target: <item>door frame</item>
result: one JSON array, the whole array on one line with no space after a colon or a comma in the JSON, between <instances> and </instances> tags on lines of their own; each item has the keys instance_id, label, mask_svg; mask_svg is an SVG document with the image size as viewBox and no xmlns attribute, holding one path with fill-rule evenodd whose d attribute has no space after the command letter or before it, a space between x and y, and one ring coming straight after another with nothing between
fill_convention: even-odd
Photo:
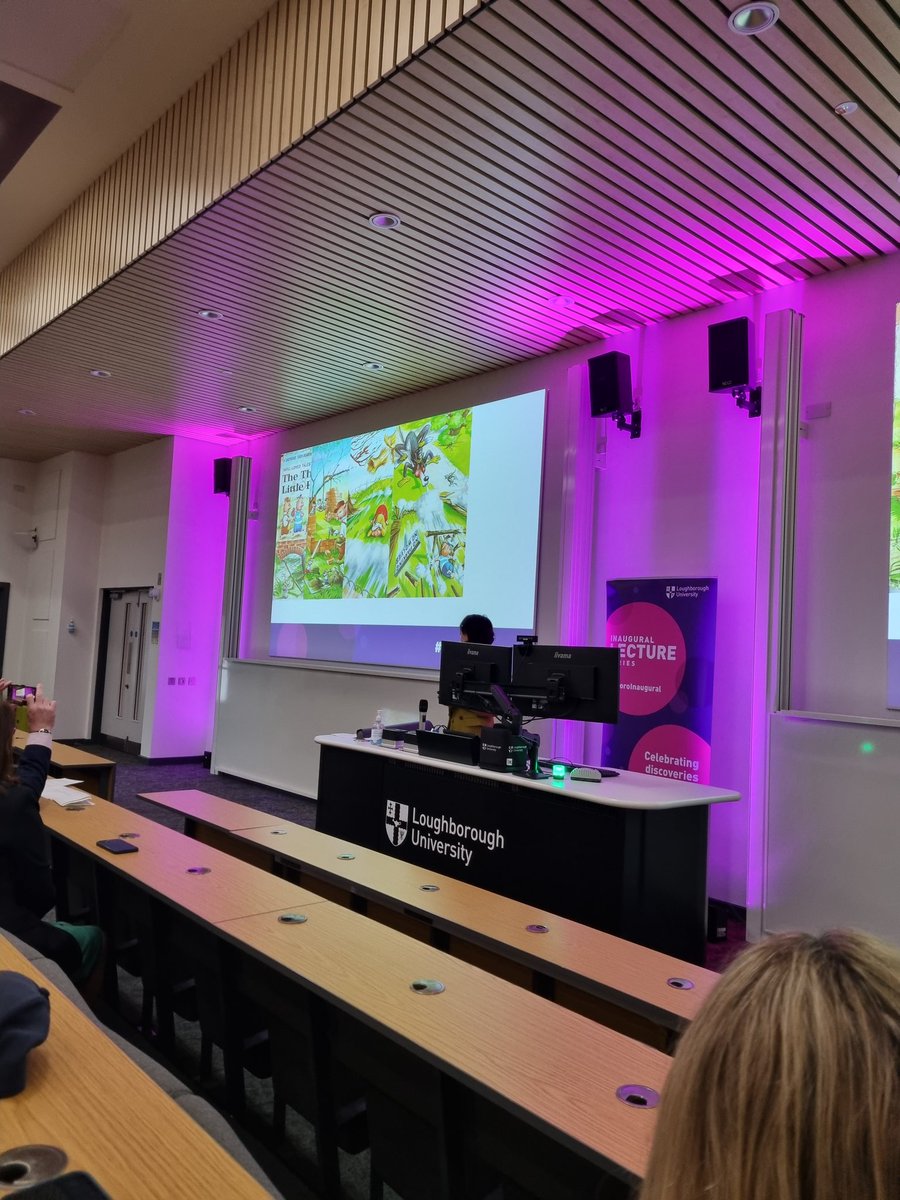
<instances>
[{"instance_id":1,"label":"door frame","mask_svg":"<svg viewBox=\"0 0 900 1200\"><path fill-rule=\"evenodd\" d=\"M153 584L141 584L105 588L101 590L101 608L98 635L98 647L91 729L91 740L98 743L113 745L128 752L129 743L127 739L113 738L101 732L108 652L108 641L112 596L131 591L143 592L152 590ZM144 684L146 688L146 675Z\"/></svg>"}]
</instances>

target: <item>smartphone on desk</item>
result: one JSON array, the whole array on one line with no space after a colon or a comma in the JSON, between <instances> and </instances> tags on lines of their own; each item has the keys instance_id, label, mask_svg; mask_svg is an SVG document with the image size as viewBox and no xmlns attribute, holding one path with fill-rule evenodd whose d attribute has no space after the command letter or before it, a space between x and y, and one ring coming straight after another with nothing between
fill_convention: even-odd
<instances>
[{"instance_id":1,"label":"smartphone on desk","mask_svg":"<svg viewBox=\"0 0 900 1200\"><path fill-rule=\"evenodd\" d=\"M137 852L139 847L130 841L120 838L112 838L110 839L102 839L97 841L97 846L106 850L114 854L123 854Z\"/></svg>"}]
</instances>

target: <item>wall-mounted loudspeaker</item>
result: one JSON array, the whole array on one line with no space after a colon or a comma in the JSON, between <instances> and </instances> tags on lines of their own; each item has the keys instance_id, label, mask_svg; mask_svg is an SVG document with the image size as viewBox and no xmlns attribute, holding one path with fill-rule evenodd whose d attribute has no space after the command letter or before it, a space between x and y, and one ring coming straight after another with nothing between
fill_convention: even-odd
<instances>
[{"instance_id":1,"label":"wall-mounted loudspeaker","mask_svg":"<svg viewBox=\"0 0 900 1200\"><path fill-rule=\"evenodd\" d=\"M214 493L230 494L232 461L230 458L219 458L214 460Z\"/></svg>"},{"instance_id":2,"label":"wall-mounted loudspeaker","mask_svg":"<svg viewBox=\"0 0 900 1200\"><path fill-rule=\"evenodd\" d=\"M633 411L633 402L630 361L629 355L615 351L588 359L589 391L592 417L629 414Z\"/></svg>"},{"instance_id":3,"label":"wall-mounted loudspeaker","mask_svg":"<svg viewBox=\"0 0 900 1200\"><path fill-rule=\"evenodd\" d=\"M753 331L752 322L746 316L713 324L708 327L709 392L730 392L737 388L747 388L750 384Z\"/></svg>"}]
</instances>

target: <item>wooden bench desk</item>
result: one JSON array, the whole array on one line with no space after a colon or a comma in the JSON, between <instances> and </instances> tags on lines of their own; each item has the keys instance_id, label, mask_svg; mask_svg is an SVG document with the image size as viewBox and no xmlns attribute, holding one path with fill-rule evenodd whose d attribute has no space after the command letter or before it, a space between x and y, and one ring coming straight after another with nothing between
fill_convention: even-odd
<instances>
[{"instance_id":1,"label":"wooden bench desk","mask_svg":"<svg viewBox=\"0 0 900 1200\"><path fill-rule=\"evenodd\" d=\"M138 797L184 817L183 831L189 836L266 870L272 870L272 856L230 836L235 831L256 826L271 826L274 820L272 815L196 789L186 789L158 792L139 793Z\"/></svg>"},{"instance_id":2,"label":"wooden bench desk","mask_svg":"<svg viewBox=\"0 0 900 1200\"><path fill-rule=\"evenodd\" d=\"M299 904L321 903L321 898L280 877L260 871L212 847L206 847L180 833L98 798L86 809L67 809L47 800L41 800L41 816L51 835L81 852L113 872L128 879L189 915L209 923L262 912L269 912ZM133 839L138 853L115 855L96 846L97 840L122 837L123 833L139 835ZM205 873L193 873L196 867L209 868Z\"/></svg>"},{"instance_id":3,"label":"wooden bench desk","mask_svg":"<svg viewBox=\"0 0 900 1200\"><path fill-rule=\"evenodd\" d=\"M309 909L306 924L281 924L273 913L221 923L219 933L247 952L412 1051L450 1076L603 1169L631 1180L643 1176L655 1124L655 1110L626 1103L615 1096L620 1085L640 1085L661 1091L671 1063L667 1056L454 958L341 907L325 903ZM440 980L447 990L438 995L417 995L410 983L421 978Z\"/></svg>"},{"instance_id":4,"label":"wooden bench desk","mask_svg":"<svg viewBox=\"0 0 900 1200\"><path fill-rule=\"evenodd\" d=\"M71 745L54 741L51 747L50 775L61 777L71 777L79 779L83 790L110 801L114 800L116 763ZM20 752L26 746L27 734L17 729L13 741L14 752Z\"/></svg>"},{"instance_id":5,"label":"wooden bench desk","mask_svg":"<svg viewBox=\"0 0 900 1200\"><path fill-rule=\"evenodd\" d=\"M248 806L196 789L185 789L142 793L137 794L141 798L185 817L185 832L192 836L197 836L204 830L237 830L259 826L271 826L275 820L273 816Z\"/></svg>"},{"instance_id":6,"label":"wooden bench desk","mask_svg":"<svg viewBox=\"0 0 900 1200\"><path fill-rule=\"evenodd\" d=\"M552 996L557 1002L661 1047L693 1018L719 979L713 972L485 890L291 822L257 826L257 810L209 796L217 805L194 799L198 793L146 793L143 797L186 815L186 831L190 824L205 843L212 835L209 822L218 819L218 804L228 806L220 811L229 824L216 831L220 848L246 856L242 847L259 848L268 856L299 867L301 885L345 905L357 897L365 899L367 914L404 932L430 940L453 954L523 986ZM638 1021L621 1020L621 1011L638 1016Z\"/></svg>"},{"instance_id":7,"label":"wooden bench desk","mask_svg":"<svg viewBox=\"0 0 900 1200\"><path fill-rule=\"evenodd\" d=\"M269 1194L65 996L4 939L0 938L0 969L16 971L31 978L51 993L51 1024L48 1040L28 1054L26 1090L0 1102L0 1153L31 1143L58 1146L69 1158L67 1170L86 1170L114 1199L169 1200L173 1196L214 1196L229 1200L262 1200Z\"/></svg>"},{"instance_id":8,"label":"wooden bench desk","mask_svg":"<svg viewBox=\"0 0 900 1200\"><path fill-rule=\"evenodd\" d=\"M661 1089L670 1064L666 1056L389 928L195 842L180 834L99 800L92 808L73 812L43 801L50 833L214 932L224 945L262 963L293 984L376 1031L377 1038L401 1049L486 1098L489 1114L499 1110L527 1142L527 1127L539 1130L582 1161L629 1180L641 1178L652 1135L653 1112L621 1102L614 1093L621 1083ZM140 833L140 853L112 857L95 845L97 838ZM440 996L421 996L410 989L411 981L422 976L443 980L448 992ZM307 916L305 924L287 925L277 920L286 911ZM201 863L213 867L210 875L187 875L187 866ZM280 890L287 903L271 905ZM264 1006L265 995L252 996Z\"/></svg>"}]
</instances>

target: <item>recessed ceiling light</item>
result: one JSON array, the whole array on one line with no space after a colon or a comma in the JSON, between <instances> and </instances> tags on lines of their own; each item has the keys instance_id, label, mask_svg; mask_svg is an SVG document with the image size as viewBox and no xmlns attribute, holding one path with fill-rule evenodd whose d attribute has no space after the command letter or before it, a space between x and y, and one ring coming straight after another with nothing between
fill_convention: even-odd
<instances>
[{"instance_id":1,"label":"recessed ceiling light","mask_svg":"<svg viewBox=\"0 0 900 1200\"><path fill-rule=\"evenodd\" d=\"M104 369L92 369L88 372L92 377L100 379L107 379L112 377L112 372Z\"/></svg>"},{"instance_id":2,"label":"recessed ceiling light","mask_svg":"<svg viewBox=\"0 0 900 1200\"><path fill-rule=\"evenodd\" d=\"M205 320L216 321L222 319L222 312L214 309L202 309L197 311L197 316Z\"/></svg>"},{"instance_id":3,"label":"recessed ceiling light","mask_svg":"<svg viewBox=\"0 0 900 1200\"><path fill-rule=\"evenodd\" d=\"M377 361L370 361L363 364L363 368L368 371L374 373L378 373L385 370L385 364Z\"/></svg>"},{"instance_id":4,"label":"recessed ceiling light","mask_svg":"<svg viewBox=\"0 0 900 1200\"><path fill-rule=\"evenodd\" d=\"M374 228L381 230L395 229L401 225L401 218L395 214L386 212L372 214L368 219L368 223Z\"/></svg>"},{"instance_id":5,"label":"recessed ceiling light","mask_svg":"<svg viewBox=\"0 0 900 1200\"><path fill-rule=\"evenodd\" d=\"M749 3L743 5L732 12L728 19L728 25L733 32L742 35L758 35L773 27L779 19L780 15L779 7L772 3Z\"/></svg>"},{"instance_id":6,"label":"recessed ceiling light","mask_svg":"<svg viewBox=\"0 0 900 1200\"><path fill-rule=\"evenodd\" d=\"M257 410L256 406L244 405L239 406L239 411L245 413L255 413Z\"/></svg>"},{"instance_id":7,"label":"recessed ceiling light","mask_svg":"<svg viewBox=\"0 0 900 1200\"><path fill-rule=\"evenodd\" d=\"M22 408L17 410L20 415L27 416L33 416L37 415L36 411L29 408Z\"/></svg>"},{"instance_id":8,"label":"recessed ceiling light","mask_svg":"<svg viewBox=\"0 0 900 1200\"><path fill-rule=\"evenodd\" d=\"M853 115L858 109L858 103L853 101L845 101L835 106L834 113L841 117L845 117Z\"/></svg>"},{"instance_id":9,"label":"recessed ceiling light","mask_svg":"<svg viewBox=\"0 0 900 1200\"><path fill-rule=\"evenodd\" d=\"M575 306L576 300L574 296L567 294L560 294L553 299L552 304L554 308L561 310L570 310Z\"/></svg>"}]
</instances>

